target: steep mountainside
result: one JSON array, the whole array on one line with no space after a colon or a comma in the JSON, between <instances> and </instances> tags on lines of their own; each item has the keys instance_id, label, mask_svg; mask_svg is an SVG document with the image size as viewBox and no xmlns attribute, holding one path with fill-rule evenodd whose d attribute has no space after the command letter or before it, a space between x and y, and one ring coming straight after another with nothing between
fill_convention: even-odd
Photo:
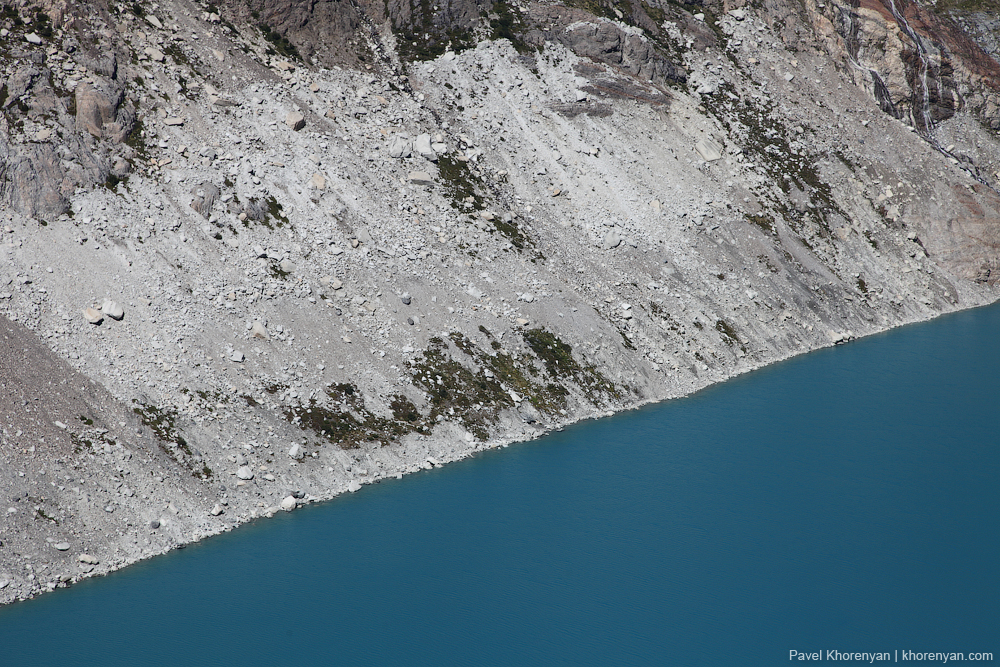
<instances>
[{"instance_id":1,"label":"steep mountainside","mask_svg":"<svg viewBox=\"0 0 1000 667\"><path fill-rule=\"evenodd\" d=\"M254 519L545 432L565 423L680 395L792 355L996 299L1000 267L1000 80L992 25L982 6L925 6L904 0L677 4L662 2L290 2L286 0L104 3L56 1L5 6L0 14L0 312L0 602L15 601L104 572Z\"/></svg>"}]
</instances>

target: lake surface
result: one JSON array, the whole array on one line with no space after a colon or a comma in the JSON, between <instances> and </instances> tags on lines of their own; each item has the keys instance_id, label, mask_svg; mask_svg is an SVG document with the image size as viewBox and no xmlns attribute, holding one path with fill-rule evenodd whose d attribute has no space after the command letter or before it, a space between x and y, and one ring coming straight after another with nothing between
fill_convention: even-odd
<instances>
[{"instance_id":1,"label":"lake surface","mask_svg":"<svg viewBox=\"0 0 1000 667\"><path fill-rule=\"evenodd\" d=\"M1000 651L1000 307L995 305L802 356L682 399L575 426L537 441L513 446L438 469L364 488L356 494L256 523L102 578L0 610L0 664L5 665L768 665L788 662L789 651Z\"/></svg>"}]
</instances>

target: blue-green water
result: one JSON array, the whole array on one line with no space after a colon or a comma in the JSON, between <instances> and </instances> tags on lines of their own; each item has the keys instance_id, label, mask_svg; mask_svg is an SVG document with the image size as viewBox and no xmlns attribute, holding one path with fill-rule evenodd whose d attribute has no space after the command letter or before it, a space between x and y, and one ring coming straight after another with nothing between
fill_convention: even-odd
<instances>
[{"instance_id":1,"label":"blue-green water","mask_svg":"<svg viewBox=\"0 0 1000 667\"><path fill-rule=\"evenodd\" d=\"M1000 306L954 315L785 362L683 399L567 429L562 433L363 490L335 501L267 520L109 576L0 610L0 665L768 665L788 662L789 650L892 651L993 651L1000 660L1000 434Z\"/></svg>"}]
</instances>

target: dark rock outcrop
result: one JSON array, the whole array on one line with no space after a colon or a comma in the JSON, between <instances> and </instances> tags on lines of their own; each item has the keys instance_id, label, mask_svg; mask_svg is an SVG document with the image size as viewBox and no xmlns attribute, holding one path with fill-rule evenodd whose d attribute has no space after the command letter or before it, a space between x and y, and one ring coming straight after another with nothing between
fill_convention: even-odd
<instances>
[{"instance_id":1,"label":"dark rock outcrop","mask_svg":"<svg viewBox=\"0 0 1000 667\"><path fill-rule=\"evenodd\" d=\"M556 40L569 48L578 55L609 65L638 78L658 85L686 81L686 74L683 69L663 56L650 41L640 34L626 32L617 25L609 21L598 20L592 23L577 23L568 27L556 36Z\"/></svg>"}]
</instances>

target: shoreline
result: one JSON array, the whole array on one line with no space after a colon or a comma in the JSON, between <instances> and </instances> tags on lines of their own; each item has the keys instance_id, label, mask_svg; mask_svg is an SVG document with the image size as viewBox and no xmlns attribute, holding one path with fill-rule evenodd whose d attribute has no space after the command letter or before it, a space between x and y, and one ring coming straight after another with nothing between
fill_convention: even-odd
<instances>
[{"instance_id":1,"label":"shoreline","mask_svg":"<svg viewBox=\"0 0 1000 667\"><path fill-rule=\"evenodd\" d=\"M427 470L470 458L479 453L540 439L554 432L585 421L602 419L645 407L650 405L688 397L711 387L790 359L837 345L829 344L790 354L701 385L677 395L645 399L631 405L614 410L600 411L547 425L527 437L503 437L475 444L464 449L455 457L439 459L430 456L423 463L428 464L421 469ZM252 510L249 516L241 517L237 523L222 527L214 531L191 535L190 539L172 544L163 549L145 552L141 556L106 565L99 570L83 574L78 577L55 588L67 588L86 579L107 576L135 564L237 529L260 520L272 518L277 513L301 508L307 505L331 502L343 495L361 490L364 486L402 477L420 470L405 468L388 471L355 484L356 480L349 481L344 488L330 489L326 494L306 496L298 500L293 508L288 509L275 505L264 508L260 511ZM916 318L910 321L870 333L847 342L886 333L911 325L930 322L941 317L992 306L1000 302L999 298L967 308L958 308L927 318ZM54 589L32 591L28 596L0 599L0 606L28 601Z\"/></svg>"}]
</instances>

